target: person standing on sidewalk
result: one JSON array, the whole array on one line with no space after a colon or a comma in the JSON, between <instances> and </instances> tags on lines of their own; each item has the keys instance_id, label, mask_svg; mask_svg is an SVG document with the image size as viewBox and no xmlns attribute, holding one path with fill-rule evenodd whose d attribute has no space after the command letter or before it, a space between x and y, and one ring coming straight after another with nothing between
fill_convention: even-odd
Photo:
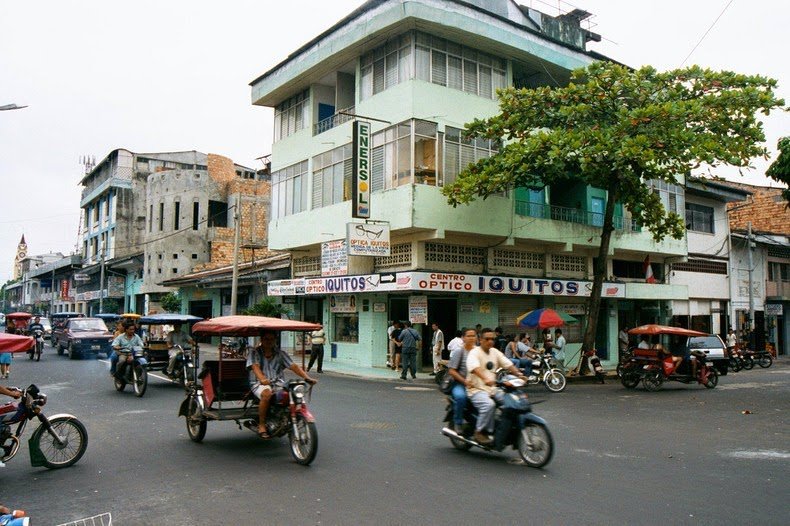
<instances>
[{"instance_id":1,"label":"person standing on sidewalk","mask_svg":"<svg viewBox=\"0 0 790 526\"><path fill-rule=\"evenodd\" d=\"M318 324L322 326L318 330L312 331L310 335L311 341L311 356L307 368L308 373L317 359L317 373L323 373L322 369L324 352L325 334L322 324Z\"/></svg>"},{"instance_id":2,"label":"person standing on sidewalk","mask_svg":"<svg viewBox=\"0 0 790 526\"><path fill-rule=\"evenodd\" d=\"M413 329L410 321L405 321L403 329L398 337L398 340L400 344L403 363L403 370L401 374L401 379L406 380L407 371L410 371L412 379L416 379L416 368L417 342L421 341L419 333Z\"/></svg>"},{"instance_id":3,"label":"person standing on sidewalk","mask_svg":"<svg viewBox=\"0 0 790 526\"><path fill-rule=\"evenodd\" d=\"M394 363L395 359L394 354L394 350L395 346L392 340L396 322L393 319L389 324L387 328L387 341L388 347L387 356L387 360L386 364L388 368L394 368Z\"/></svg>"},{"instance_id":4,"label":"person standing on sidewalk","mask_svg":"<svg viewBox=\"0 0 790 526\"><path fill-rule=\"evenodd\" d=\"M437 322L433 322L432 325L433 332L432 341L432 351L433 371L430 376L435 376L439 371L439 366L441 359L441 355L445 348L444 336Z\"/></svg>"}]
</instances>

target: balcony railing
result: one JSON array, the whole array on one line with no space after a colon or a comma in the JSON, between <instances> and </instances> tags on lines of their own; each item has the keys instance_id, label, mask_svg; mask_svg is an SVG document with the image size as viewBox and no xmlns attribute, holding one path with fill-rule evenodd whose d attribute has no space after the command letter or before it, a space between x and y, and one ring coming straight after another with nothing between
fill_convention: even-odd
<instances>
[{"instance_id":1,"label":"balcony railing","mask_svg":"<svg viewBox=\"0 0 790 526\"><path fill-rule=\"evenodd\" d=\"M314 125L313 135L317 135L333 128L354 118L354 113L355 107L351 105L351 107L340 110L333 115L320 121Z\"/></svg>"},{"instance_id":2,"label":"balcony railing","mask_svg":"<svg viewBox=\"0 0 790 526\"><path fill-rule=\"evenodd\" d=\"M599 228L603 226L604 214L587 211L581 209L556 206L517 200L516 205L515 213L522 216L549 219L591 226ZM639 226L631 219L618 216L613 218L615 229L620 230L629 230L637 232L641 230Z\"/></svg>"}]
</instances>

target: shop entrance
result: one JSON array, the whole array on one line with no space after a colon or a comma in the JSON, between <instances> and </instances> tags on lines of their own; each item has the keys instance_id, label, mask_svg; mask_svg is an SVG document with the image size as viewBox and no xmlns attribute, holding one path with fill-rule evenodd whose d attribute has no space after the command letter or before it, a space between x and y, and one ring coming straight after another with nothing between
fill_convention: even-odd
<instances>
[{"instance_id":1,"label":"shop entrance","mask_svg":"<svg viewBox=\"0 0 790 526\"><path fill-rule=\"evenodd\" d=\"M195 316L202 317L200 318L208 319L213 317L212 308L213 310L213 304L212 300L201 300L197 301L189 301L189 314ZM211 337L196 338L199 343L211 343Z\"/></svg>"},{"instance_id":2,"label":"shop entrance","mask_svg":"<svg viewBox=\"0 0 790 526\"><path fill-rule=\"evenodd\" d=\"M432 367L433 362L431 345L433 333L431 326L435 321L444 334L445 347L454 336L457 329L457 300L453 298L435 298L428 297L428 323L424 325L421 334L424 344L422 347L422 361L423 367Z\"/></svg>"},{"instance_id":3,"label":"shop entrance","mask_svg":"<svg viewBox=\"0 0 790 526\"><path fill-rule=\"evenodd\" d=\"M308 298L304 298L304 305L303 320L314 322L323 323L323 309L322 305L323 301L322 299Z\"/></svg>"}]
</instances>

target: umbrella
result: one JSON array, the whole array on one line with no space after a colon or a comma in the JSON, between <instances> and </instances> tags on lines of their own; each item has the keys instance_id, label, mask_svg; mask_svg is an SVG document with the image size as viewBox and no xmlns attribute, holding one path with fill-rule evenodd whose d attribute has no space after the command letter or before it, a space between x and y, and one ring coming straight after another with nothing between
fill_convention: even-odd
<instances>
[{"instance_id":1,"label":"umbrella","mask_svg":"<svg viewBox=\"0 0 790 526\"><path fill-rule=\"evenodd\" d=\"M35 343L34 338L26 336L16 335L4 333L0 333L0 353L8 353L25 352L32 348Z\"/></svg>"},{"instance_id":2,"label":"umbrella","mask_svg":"<svg viewBox=\"0 0 790 526\"><path fill-rule=\"evenodd\" d=\"M569 315L550 308L541 308L526 313L520 316L516 320L516 324L520 327L531 329L542 329L547 328L560 327L568 323L577 323L577 319Z\"/></svg>"}]
</instances>

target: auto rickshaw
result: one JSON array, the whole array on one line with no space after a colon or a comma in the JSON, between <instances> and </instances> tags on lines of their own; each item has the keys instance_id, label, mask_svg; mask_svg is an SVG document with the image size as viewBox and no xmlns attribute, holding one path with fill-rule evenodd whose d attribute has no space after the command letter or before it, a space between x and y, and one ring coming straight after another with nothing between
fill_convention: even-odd
<instances>
[{"instance_id":1,"label":"auto rickshaw","mask_svg":"<svg viewBox=\"0 0 790 526\"><path fill-rule=\"evenodd\" d=\"M17 334L25 334L30 321L32 318L32 314L24 312L14 312L6 315L6 332L10 332L12 331Z\"/></svg>"},{"instance_id":2,"label":"auto rickshaw","mask_svg":"<svg viewBox=\"0 0 790 526\"><path fill-rule=\"evenodd\" d=\"M121 319L121 315L116 313L99 313L92 316L103 320L106 326L108 331L115 332L117 323Z\"/></svg>"},{"instance_id":3,"label":"auto rickshaw","mask_svg":"<svg viewBox=\"0 0 790 526\"><path fill-rule=\"evenodd\" d=\"M169 350L164 326L183 325L190 326L204 319L199 317L186 314L163 313L140 317L136 322L143 328L145 333L143 354L147 363L145 367L149 371L157 371L166 372L169 360ZM195 372L191 349L178 346L179 354L176 359L175 373L172 378L184 387L188 381L195 381Z\"/></svg>"},{"instance_id":4,"label":"auto rickshaw","mask_svg":"<svg viewBox=\"0 0 790 526\"><path fill-rule=\"evenodd\" d=\"M188 383L187 396L180 406L179 415L186 417L187 432L192 441L201 442L205 436L208 421L233 421L239 426L258 433L258 401L250 392L249 375L244 358L226 358L219 352L217 358L204 360L199 378L200 382ZM296 462L302 465L309 465L316 457L318 441L315 420L306 403L308 388L307 382L300 378L287 381L281 397L271 402L266 421L268 435L273 438L288 435L292 455ZM196 323L192 329L196 336L229 337L258 337L265 331L275 331L278 336L283 331L311 332L320 328L318 324L269 317L236 315L219 317ZM302 353L306 338L302 338ZM196 352L196 363L200 355Z\"/></svg>"}]
</instances>

